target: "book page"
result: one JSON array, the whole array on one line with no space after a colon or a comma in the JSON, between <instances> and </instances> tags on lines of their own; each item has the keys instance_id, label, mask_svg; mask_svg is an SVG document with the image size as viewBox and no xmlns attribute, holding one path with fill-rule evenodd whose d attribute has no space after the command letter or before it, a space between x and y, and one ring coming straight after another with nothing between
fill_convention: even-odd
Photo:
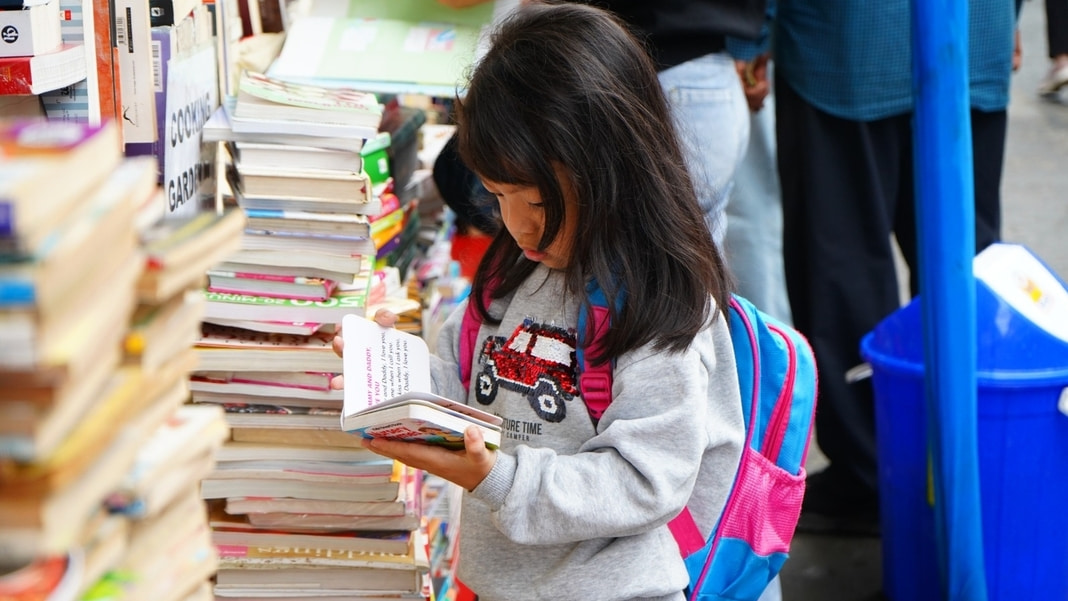
<instances>
[{"instance_id":1,"label":"book page","mask_svg":"<svg viewBox=\"0 0 1068 601\"><path fill-rule=\"evenodd\" d=\"M363 410L410 391L427 393L431 391L428 347L420 337L392 328L383 328L370 320L356 315L348 315L343 319L342 328L345 345L343 356L345 381L343 413L347 415Z\"/></svg>"}]
</instances>

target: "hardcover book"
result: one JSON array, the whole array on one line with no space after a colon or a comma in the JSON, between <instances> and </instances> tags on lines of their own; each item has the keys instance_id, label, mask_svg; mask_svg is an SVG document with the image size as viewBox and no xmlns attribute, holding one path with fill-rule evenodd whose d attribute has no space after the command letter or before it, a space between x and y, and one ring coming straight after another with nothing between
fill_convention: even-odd
<instances>
[{"instance_id":1,"label":"hardcover book","mask_svg":"<svg viewBox=\"0 0 1068 601\"><path fill-rule=\"evenodd\" d=\"M420 337L391 328L384 328L367 319L353 316L344 318L342 325L346 343L343 357L345 385L341 425L343 430L369 438L384 438L441 445L453 448L462 448L464 432L471 425L479 427L489 448L498 448L501 438L502 418L431 393L429 349Z\"/></svg>"}]
</instances>

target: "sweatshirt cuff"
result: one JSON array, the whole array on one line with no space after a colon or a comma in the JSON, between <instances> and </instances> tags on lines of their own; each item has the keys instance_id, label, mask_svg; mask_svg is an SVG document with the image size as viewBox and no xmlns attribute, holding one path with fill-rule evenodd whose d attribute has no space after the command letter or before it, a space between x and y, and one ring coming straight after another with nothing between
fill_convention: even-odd
<instances>
[{"instance_id":1,"label":"sweatshirt cuff","mask_svg":"<svg viewBox=\"0 0 1068 601\"><path fill-rule=\"evenodd\" d=\"M511 488L515 475L517 463L515 456L498 451L495 463L489 474L485 478L471 493L473 497L484 502L494 511L498 510L504 503L505 499Z\"/></svg>"}]
</instances>

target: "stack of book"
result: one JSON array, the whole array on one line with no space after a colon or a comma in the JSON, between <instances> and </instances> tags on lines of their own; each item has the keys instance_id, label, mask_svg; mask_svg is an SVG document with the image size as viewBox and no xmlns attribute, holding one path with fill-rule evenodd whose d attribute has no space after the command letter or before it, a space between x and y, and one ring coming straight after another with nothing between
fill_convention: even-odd
<instances>
[{"instance_id":1,"label":"stack of book","mask_svg":"<svg viewBox=\"0 0 1068 601\"><path fill-rule=\"evenodd\" d=\"M425 533L421 526L421 474L413 469L373 455L363 449L232 442L223 447L217 468L202 484L202 495L210 500L212 537L221 557L214 591L217 598L238 597L245 599L301 599L313 596L330 596L423 599L429 594L429 569Z\"/></svg>"},{"instance_id":2,"label":"stack of book","mask_svg":"<svg viewBox=\"0 0 1068 601\"><path fill-rule=\"evenodd\" d=\"M209 274L205 321L271 333L310 333L339 322L346 313L364 314L373 283L374 253L369 217L382 208L360 154L366 140L376 136L383 109L373 94L290 84L247 71L241 75L237 98L227 99L205 127L208 140L225 140L232 156L228 182L234 201L249 217L239 251Z\"/></svg>"},{"instance_id":3,"label":"stack of book","mask_svg":"<svg viewBox=\"0 0 1068 601\"><path fill-rule=\"evenodd\" d=\"M294 599L327 594L349 598L374 597L425 598L429 585L425 532L421 527L421 473L362 449L359 438L339 429L342 393L329 390L329 380L341 370L340 360L329 345L333 335L322 331L309 335L267 333L206 323L198 345L199 367L191 382L193 401L203 406L223 406L232 435L216 455L216 468L201 481L201 494L210 503L212 537L220 552L221 562L214 591L217 598L266 599Z\"/></svg>"},{"instance_id":4,"label":"stack of book","mask_svg":"<svg viewBox=\"0 0 1068 601\"><path fill-rule=\"evenodd\" d=\"M86 49L83 43L63 43L60 25L60 0L23 0L0 4L0 27L3 42L0 47L0 95L21 95L40 94L73 84L86 78L87 66Z\"/></svg>"},{"instance_id":5,"label":"stack of book","mask_svg":"<svg viewBox=\"0 0 1068 601\"><path fill-rule=\"evenodd\" d=\"M146 258L137 235L145 217L161 199L156 183L156 161L151 158L122 159L118 125L113 120L100 127L68 122L38 120L0 122L0 212L8 218L0 224L0 496L0 572L16 570L35 586L47 581L78 598L95 586L121 586L135 597L181 601L203 590L216 565L202 502L197 497L196 470L188 470L180 455L150 451L184 418L180 408L188 396L188 375L194 356L188 346L131 359L124 356ZM225 422L218 408L202 408L197 413L204 416L180 444L202 462L225 435ZM143 458L152 455L167 460L157 469L148 469Z\"/></svg>"}]
</instances>

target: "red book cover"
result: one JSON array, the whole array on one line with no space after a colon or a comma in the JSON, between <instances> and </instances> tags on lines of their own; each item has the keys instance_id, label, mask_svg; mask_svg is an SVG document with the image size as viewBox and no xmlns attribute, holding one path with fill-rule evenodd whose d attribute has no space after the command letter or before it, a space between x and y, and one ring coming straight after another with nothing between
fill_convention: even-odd
<instances>
[{"instance_id":1,"label":"red book cover","mask_svg":"<svg viewBox=\"0 0 1068 601\"><path fill-rule=\"evenodd\" d=\"M36 95L72 84L86 78L86 68L84 46L80 44L64 44L59 50L35 56L9 57L0 58L0 95Z\"/></svg>"}]
</instances>

